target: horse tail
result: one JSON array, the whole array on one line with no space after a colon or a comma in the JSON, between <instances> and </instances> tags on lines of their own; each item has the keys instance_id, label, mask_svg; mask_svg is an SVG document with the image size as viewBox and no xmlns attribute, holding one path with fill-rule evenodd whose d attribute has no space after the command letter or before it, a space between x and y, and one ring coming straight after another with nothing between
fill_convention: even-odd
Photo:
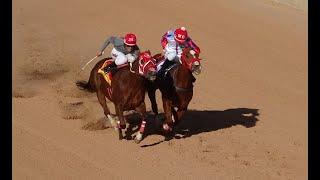
<instances>
[{"instance_id":1,"label":"horse tail","mask_svg":"<svg viewBox=\"0 0 320 180\"><path fill-rule=\"evenodd\" d=\"M79 89L83 90L87 90L89 92L95 92L95 87L93 87L90 83L90 79L89 82L83 81L77 81L76 84L77 85Z\"/></svg>"}]
</instances>

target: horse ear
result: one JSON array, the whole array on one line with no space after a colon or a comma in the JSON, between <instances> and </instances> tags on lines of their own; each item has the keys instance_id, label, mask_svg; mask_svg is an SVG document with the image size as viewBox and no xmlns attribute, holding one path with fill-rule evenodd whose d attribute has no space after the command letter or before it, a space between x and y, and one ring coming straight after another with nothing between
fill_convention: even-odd
<instances>
[{"instance_id":1,"label":"horse ear","mask_svg":"<svg viewBox=\"0 0 320 180\"><path fill-rule=\"evenodd\" d=\"M151 54L150 50L148 48L147 52L150 54Z\"/></svg>"}]
</instances>

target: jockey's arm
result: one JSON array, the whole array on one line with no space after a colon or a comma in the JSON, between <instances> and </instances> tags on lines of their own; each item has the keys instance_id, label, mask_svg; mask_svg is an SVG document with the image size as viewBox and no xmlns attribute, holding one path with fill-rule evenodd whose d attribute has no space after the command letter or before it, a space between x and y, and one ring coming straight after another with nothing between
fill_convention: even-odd
<instances>
[{"instance_id":1,"label":"jockey's arm","mask_svg":"<svg viewBox=\"0 0 320 180\"><path fill-rule=\"evenodd\" d=\"M160 43L161 41L161 45L163 49L165 48L168 42L166 37L168 33L166 32L162 37Z\"/></svg>"},{"instance_id":2,"label":"jockey's arm","mask_svg":"<svg viewBox=\"0 0 320 180\"><path fill-rule=\"evenodd\" d=\"M107 38L103 44L100 49L100 52L103 52L107 46L111 43L112 44L116 43L115 42L116 37L112 36L108 38Z\"/></svg>"},{"instance_id":3,"label":"jockey's arm","mask_svg":"<svg viewBox=\"0 0 320 180\"><path fill-rule=\"evenodd\" d=\"M200 54L200 48L195 44L191 38L189 38L187 42L190 47L198 54Z\"/></svg>"},{"instance_id":4,"label":"jockey's arm","mask_svg":"<svg viewBox=\"0 0 320 180\"><path fill-rule=\"evenodd\" d=\"M135 46L132 52L131 52L126 55L128 59L128 62L132 62L136 60L138 58L140 51L138 46Z\"/></svg>"}]
</instances>

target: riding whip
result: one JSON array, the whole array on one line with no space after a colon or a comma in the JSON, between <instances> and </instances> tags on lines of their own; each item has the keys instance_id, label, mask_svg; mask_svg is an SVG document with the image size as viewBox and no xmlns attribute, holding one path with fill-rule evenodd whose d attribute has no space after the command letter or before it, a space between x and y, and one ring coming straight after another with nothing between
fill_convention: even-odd
<instances>
[{"instance_id":1,"label":"riding whip","mask_svg":"<svg viewBox=\"0 0 320 180\"><path fill-rule=\"evenodd\" d=\"M96 56L93 58L84 65L81 69L84 70L86 66L90 63L99 56ZM104 51L101 53L104 54Z\"/></svg>"}]
</instances>

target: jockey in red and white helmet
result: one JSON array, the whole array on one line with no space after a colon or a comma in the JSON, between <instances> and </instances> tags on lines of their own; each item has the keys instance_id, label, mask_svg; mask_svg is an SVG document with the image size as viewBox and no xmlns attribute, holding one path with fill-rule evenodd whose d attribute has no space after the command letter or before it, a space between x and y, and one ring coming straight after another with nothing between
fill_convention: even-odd
<instances>
[{"instance_id":1,"label":"jockey in red and white helmet","mask_svg":"<svg viewBox=\"0 0 320 180\"><path fill-rule=\"evenodd\" d=\"M161 43L164 53L165 60L161 68L161 71L163 71L169 66L175 62L179 62L184 48L190 47L191 48L198 54L200 53L200 49L192 40L188 35L187 31L185 27L182 27L175 30L170 30L163 35L161 41Z\"/></svg>"},{"instance_id":2,"label":"jockey in red and white helmet","mask_svg":"<svg viewBox=\"0 0 320 180\"><path fill-rule=\"evenodd\" d=\"M112 69L118 66L126 63L135 61L137 59L140 52L139 48L137 45L137 39L135 34L129 33L127 34L126 34L124 38L122 37L116 37L112 36L107 39L106 40L103 44L100 50L97 54L97 56L101 56L106 47L111 43L114 46L111 52L111 56L114 61L114 62L110 64L103 69L106 73L108 72Z\"/></svg>"}]
</instances>

